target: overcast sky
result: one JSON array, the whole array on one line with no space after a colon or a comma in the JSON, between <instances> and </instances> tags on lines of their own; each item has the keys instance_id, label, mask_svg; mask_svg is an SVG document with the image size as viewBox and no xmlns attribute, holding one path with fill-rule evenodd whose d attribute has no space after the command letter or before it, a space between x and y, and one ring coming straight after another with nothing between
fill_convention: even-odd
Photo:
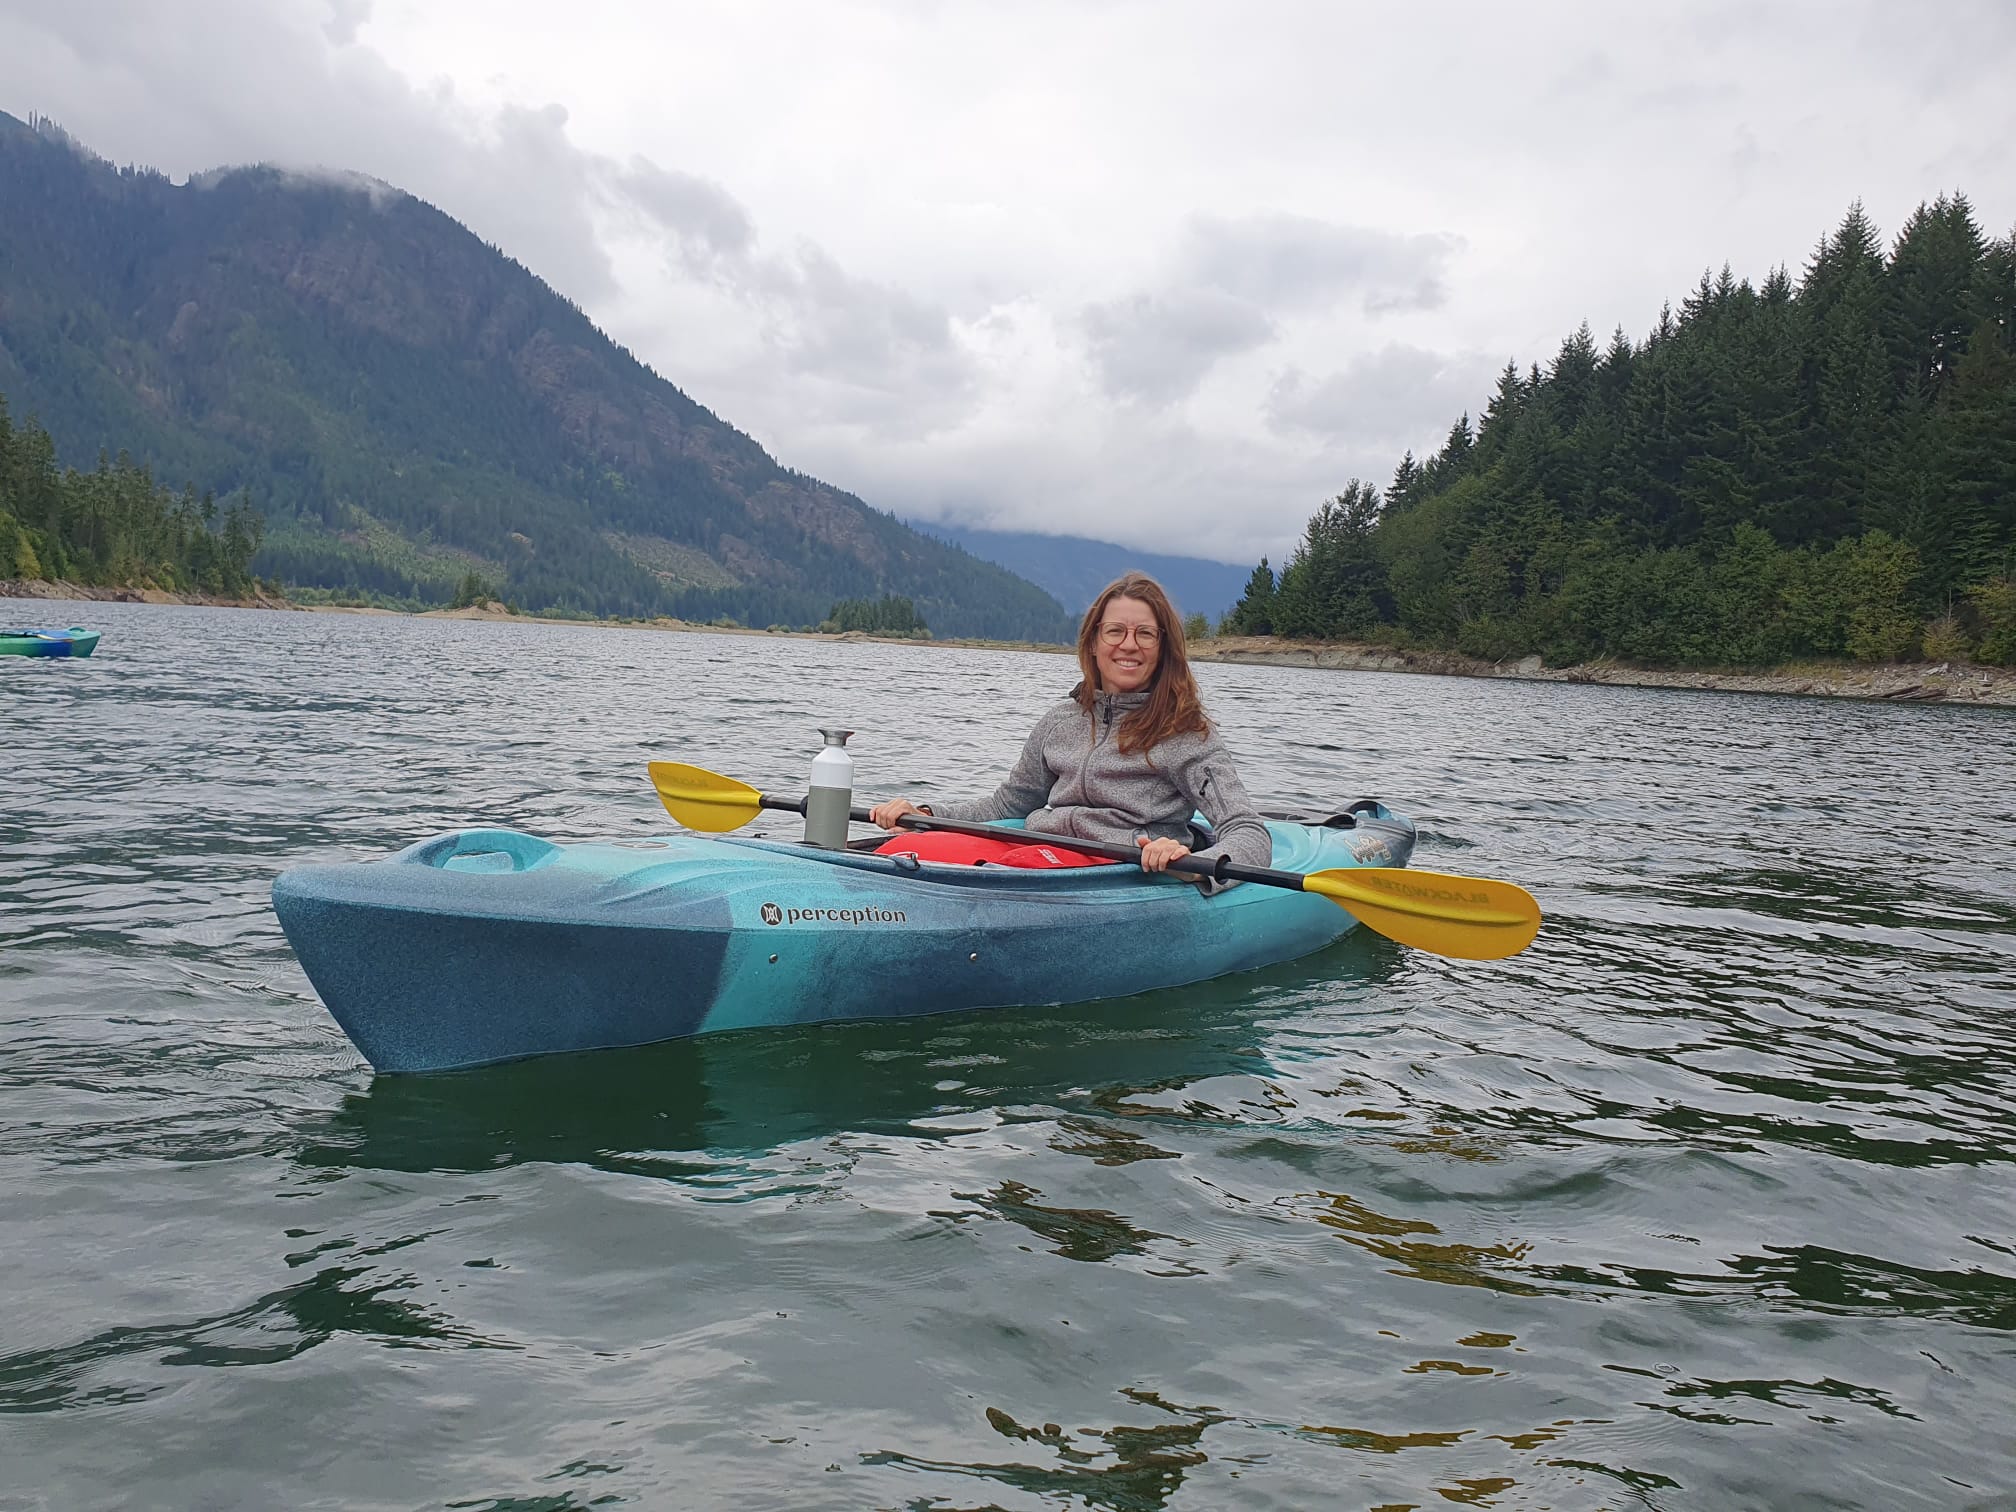
<instances>
[{"instance_id":1,"label":"overcast sky","mask_svg":"<svg viewBox=\"0 0 2016 1512\"><path fill-rule=\"evenodd\" d=\"M175 175L249 161L363 171L431 201L531 267L662 374L792 465L906 516L1101 537L1148 549L1279 563L1315 506L1357 475L1384 484L1404 450L1432 451L1507 360L1547 362L1577 323L1638 336L1712 264L1758 280L1780 261L1794 272L1857 196L1888 236L1921 199L1964 189L1991 235L2009 234L2016 208L2016 0L1744 0L1744 4L1529 0L1522 4L1195 3L1191 0L793 0L0 0L0 110L50 116L99 153Z\"/></svg>"}]
</instances>

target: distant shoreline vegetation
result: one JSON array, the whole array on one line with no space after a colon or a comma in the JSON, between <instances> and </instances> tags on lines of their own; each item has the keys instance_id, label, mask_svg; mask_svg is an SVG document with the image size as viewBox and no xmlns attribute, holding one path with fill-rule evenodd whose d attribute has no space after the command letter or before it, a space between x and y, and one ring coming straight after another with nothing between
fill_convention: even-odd
<instances>
[{"instance_id":1,"label":"distant shoreline vegetation","mask_svg":"<svg viewBox=\"0 0 2016 1512\"><path fill-rule=\"evenodd\" d=\"M815 628L823 632L859 632L882 636L905 636L920 639L931 639L931 631L909 598L886 595L876 600L843 600L835 603L828 617Z\"/></svg>"},{"instance_id":2,"label":"distant shoreline vegetation","mask_svg":"<svg viewBox=\"0 0 2016 1512\"><path fill-rule=\"evenodd\" d=\"M220 509L213 495L186 488L178 495L122 454L115 460L102 455L92 472L59 468L49 433L31 421L16 426L0 394L0 577L30 580L72 581L88 586L148 588L242 597L258 588L249 568L263 537L264 520L243 493Z\"/></svg>"},{"instance_id":3,"label":"distant shoreline vegetation","mask_svg":"<svg viewBox=\"0 0 2016 1512\"><path fill-rule=\"evenodd\" d=\"M1919 206L1887 256L1859 203L1818 247L1796 287L1782 266L1760 286L1709 275L1636 346L1619 330L1600 352L1586 324L1566 341L1548 369L1507 366L1476 427L1466 413L1425 463L1407 454L1385 492L1356 479L1317 511L1278 579L1264 558L1220 629L1226 633L1433 647L1491 660L1537 655L1558 666L1615 658L1646 666L1775 666L1809 658L2016 664L2016 238L1986 240L1964 195Z\"/></svg>"}]
</instances>

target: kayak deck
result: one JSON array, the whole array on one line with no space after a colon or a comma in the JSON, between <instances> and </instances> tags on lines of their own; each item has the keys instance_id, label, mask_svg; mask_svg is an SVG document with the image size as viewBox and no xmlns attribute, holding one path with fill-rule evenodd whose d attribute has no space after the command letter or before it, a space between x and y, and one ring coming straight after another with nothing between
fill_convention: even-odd
<instances>
[{"instance_id":1,"label":"kayak deck","mask_svg":"<svg viewBox=\"0 0 2016 1512\"><path fill-rule=\"evenodd\" d=\"M276 881L273 904L306 972L335 1018L379 1070L441 1070L547 1053L638 1044L727 1029L1087 1001L1184 984L1308 954L1346 933L1357 922L1339 906L1313 894L1248 884L1205 897L1190 883L1124 866L1042 871L939 864L746 837L680 833L652 839L561 845L513 830L479 828L425 840L381 862L296 868ZM1354 865L1404 866L1414 845L1411 821L1369 804L1345 829L1272 822L1275 867L1299 872Z\"/></svg>"},{"instance_id":2,"label":"kayak deck","mask_svg":"<svg viewBox=\"0 0 2016 1512\"><path fill-rule=\"evenodd\" d=\"M77 626L64 630L14 629L0 630L0 654L39 657L89 657L95 649L102 633Z\"/></svg>"}]
</instances>

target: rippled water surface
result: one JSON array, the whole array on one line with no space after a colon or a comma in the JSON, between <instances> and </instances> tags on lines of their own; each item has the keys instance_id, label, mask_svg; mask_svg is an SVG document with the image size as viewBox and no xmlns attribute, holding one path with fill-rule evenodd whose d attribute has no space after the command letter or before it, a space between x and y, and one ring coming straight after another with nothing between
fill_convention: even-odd
<instances>
[{"instance_id":1,"label":"rippled water surface","mask_svg":"<svg viewBox=\"0 0 2016 1512\"><path fill-rule=\"evenodd\" d=\"M987 789L1073 668L1042 655L591 628L90 605L106 639L91 661L0 664L0 1507L1404 1508L2016 1507L2016 717L2011 712L1258 668L1200 667L1208 700L1263 807L1304 811L1375 793L1419 820L1419 865L1522 882L1550 916L1531 951L1491 965L1413 954L1364 931L1312 959L1200 986L1099 1005L742 1034L432 1078L374 1077L316 1002L268 908L271 878L296 862L368 857L462 824L503 823L561 839L663 833L645 762L680 758L782 793L800 790L822 721L852 724L860 796Z\"/></svg>"}]
</instances>

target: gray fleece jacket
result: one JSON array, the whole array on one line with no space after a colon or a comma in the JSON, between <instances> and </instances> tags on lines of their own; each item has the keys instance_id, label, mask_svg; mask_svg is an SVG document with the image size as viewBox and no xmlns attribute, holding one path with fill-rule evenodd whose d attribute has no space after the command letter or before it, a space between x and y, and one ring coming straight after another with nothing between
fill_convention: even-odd
<instances>
[{"instance_id":1,"label":"gray fleece jacket","mask_svg":"<svg viewBox=\"0 0 2016 1512\"><path fill-rule=\"evenodd\" d=\"M1071 698L1054 705L1039 719L1009 777L989 798L928 802L934 815L977 823L1024 816L1029 830L1129 845L1140 835L1195 843L1190 817L1201 810L1216 831L1216 844L1195 853L1207 861L1224 854L1237 864L1265 867L1271 863L1271 836L1253 806L1217 733L1172 736L1149 750L1124 755L1119 749L1119 728L1126 715L1147 701L1146 690L1129 694L1096 693L1091 716Z\"/></svg>"}]
</instances>

